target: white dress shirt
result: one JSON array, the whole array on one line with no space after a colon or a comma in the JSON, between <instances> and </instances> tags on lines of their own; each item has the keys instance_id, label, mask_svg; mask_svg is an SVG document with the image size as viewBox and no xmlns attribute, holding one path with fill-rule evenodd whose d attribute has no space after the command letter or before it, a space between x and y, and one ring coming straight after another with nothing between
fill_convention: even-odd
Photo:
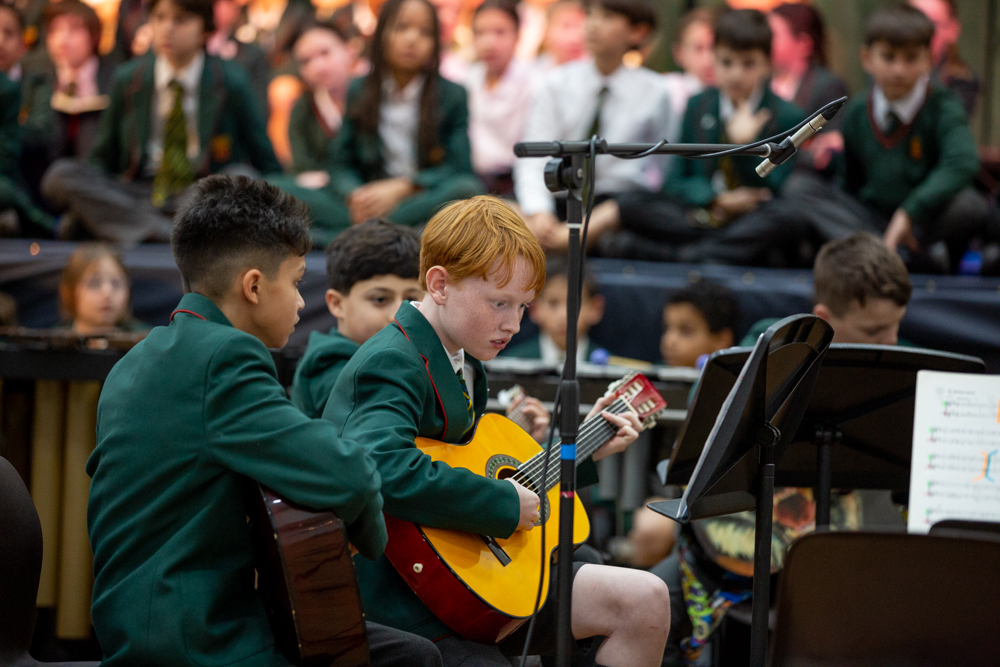
<instances>
[{"instance_id":1,"label":"white dress shirt","mask_svg":"<svg viewBox=\"0 0 1000 667\"><path fill-rule=\"evenodd\" d=\"M492 175L511 171L515 161L513 146L521 139L531 101L534 72L529 64L513 59L504 73L491 89L486 85L486 66L482 63L473 64L465 81L468 92L469 110L469 135L471 144L473 166L476 173Z\"/></svg>"},{"instance_id":2,"label":"white dress shirt","mask_svg":"<svg viewBox=\"0 0 1000 667\"><path fill-rule=\"evenodd\" d=\"M157 57L154 66L154 87L151 131L147 148L149 157L148 174L155 174L162 160L163 152L163 138L165 125L174 104L174 96L168 85L176 79L183 87L182 106L185 114L187 134L187 158L193 162L199 158L200 146L198 126L198 113L199 93L205 57L203 52L199 52L186 67L176 71L165 58Z\"/></svg>"},{"instance_id":3,"label":"white dress shirt","mask_svg":"<svg viewBox=\"0 0 1000 667\"><path fill-rule=\"evenodd\" d=\"M666 86L671 104L671 130L668 136L672 142L676 142L679 138L683 119L689 99L704 90L704 85L696 76L680 72L671 72L662 75L664 85Z\"/></svg>"},{"instance_id":4,"label":"white dress shirt","mask_svg":"<svg viewBox=\"0 0 1000 667\"><path fill-rule=\"evenodd\" d=\"M631 69L621 66L609 76L602 75L591 59L566 64L547 73L536 88L523 137L523 141L586 140L596 112L599 93L606 86L608 91L601 113L600 136L612 143L655 142L668 137L671 127L671 102L661 76L646 68ZM598 156L596 166L597 178L595 192L601 194L657 189L662 184L664 156L653 156L639 160L623 160L609 156ZM515 195L525 215L554 211L554 199L544 184L543 175L546 158L518 159L514 167Z\"/></svg>"},{"instance_id":5,"label":"white dress shirt","mask_svg":"<svg viewBox=\"0 0 1000 667\"><path fill-rule=\"evenodd\" d=\"M888 115L890 111L895 113L902 125L910 125L922 107L926 97L929 84L929 77L925 76L920 78L909 94L901 99L891 102L886 98L881 88L876 85L873 91L873 113L876 122L883 133L887 129L889 124Z\"/></svg>"},{"instance_id":6,"label":"white dress shirt","mask_svg":"<svg viewBox=\"0 0 1000 667\"><path fill-rule=\"evenodd\" d=\"M404 88L400 89L394 77L390 76L383 81L378 132L382 147L382 156L386 173L391 177L412 177L417 171L417 139L420 111L420 98L425 78L421 75L414 78Z\"/></svg>"},{"instance_id":7,"label":"white dress shirt","mask_svg":"<svg viewBox=\"0 0 1000 667\"><path fill-rule=\"evenodd\" d=\"M66 91L70 84L75 84L75 96L82 98L95 96L99 94L97 79L99 67L99 60L96 56L92 56L77 69L56 66L57 90Z\"/></svg>"},{"instance_id":8,"label":"white dress shirt","mask_svg":"<svg viewBox=\"0 0 1000 667\"><path fill-rule=\"evenodd\" d=\"M539 343L540 357L543 362L550 364L559 364L565 362L566 352L564 349L560 349L546 333L539 332ZM589 347L589 338L585 336L578 338L577 349L577 359L578 363L583 363L588 362L587 351Z\"/></svg>"},{"instance_id":9,"label":"white dress shirt","mask_svg":"<svg viewBox=\"0 0 1000 667\"><path fill-rule=\"evenodd\" d=\"M451 363L453 370L456 374L461 371L466 384L467 389L470 400L474 402L474 385L475 373L471 365L466 363L464 349L460 349L453 356L445 347L444 349Z\"/></svg>"}]
</instances>

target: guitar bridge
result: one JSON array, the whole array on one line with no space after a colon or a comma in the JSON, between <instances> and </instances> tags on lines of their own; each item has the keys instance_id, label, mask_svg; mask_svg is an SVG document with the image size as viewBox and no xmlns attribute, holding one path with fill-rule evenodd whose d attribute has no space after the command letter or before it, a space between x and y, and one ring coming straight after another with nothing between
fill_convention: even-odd
<instances>
[{"instance_id":1,"label":"guitar bridge","mask_svg":"<svg viewBox=\"0 0 1000 667\"><path fill-rule=\"evenodd\" d=\"M494 538L480 534L481 539L485 542L489 549L503 566L507 566L511 562L511 558L508 555Z\"/></svg>"}]
</instances>

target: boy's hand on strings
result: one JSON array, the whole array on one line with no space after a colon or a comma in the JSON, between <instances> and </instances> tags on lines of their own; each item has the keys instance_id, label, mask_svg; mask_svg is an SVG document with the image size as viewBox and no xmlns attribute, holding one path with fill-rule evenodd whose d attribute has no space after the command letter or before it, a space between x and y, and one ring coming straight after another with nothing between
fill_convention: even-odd
<instances>
[{"instance_id":1,"label":"boy's hand on strings","mask_svg":"<svg viewBox=\"0 0 1000 667\"><path fill-rule=\"evenodd\" d=\"M352 224L359 224L373 217L384 216L393 210L401 201L415 192L417 188L408 179L400 177L375 181L362 186L353 191L347 200Z\"/></svg>"},{"instance_id":2,"label":"boy's hand on strings","mask_svg":"<svg viewBox=\"0 0 1000 667\"><path fill-rule=\"evenodd\" d=\"M753 188L744 186L720 193L716 198L713 205L716 210L716 215L721 219L729 220L755 209L763 202L772 199L772 192L766 188Z\"/></svg>"},{"instance_id":3,"label":"boy's hand on strings","mask_svg":"<svg viewBox=\"0 0 1000 667\"><path fill-rule=\"evenodd\" d=\"M884 242L890 249L896 250L899 245L903 245L915 252L919 251L919 244L912 232L912 221L904 209L897 209L893 215L884 234Z\"/></svg>"},{"instance_id":4,"label":"boy's hand on strings","mask_svg":"<svg viewBox=\"0 0 1000 667\"><path fill-rule=\"evenodd\" d=\"M540 517L539 508L540 500L537 494L520 484L512 478L507 478L507 481L514 485L518 495L520 506L520 515L518 529L523 530L531 530Z\"/></svg>"},{"instance_id":5,"label":"boy's hand on strings","mask_svg":"<svg viewBox=\"0 0 1000 667\"><path fill-rule=\"evenodd\" d=\"M642 427L635 413L628 411L621 414L613 414L604 410L617 398L613 396L604 396L595 402L594 406L585 419L589 419L599 413L611 424L618 427L618 431L612 439L596 450L592 456L594 461L598 461L610 455L624 451L630 444L636 440Z\"/></svg>"},{"instance_id":6,"label":"boy's hand on strings","mask_svg":"<svg viewBox=\"0 0 1000 667\"><path fill-rule=\"evenodd\" d=\"M506 412L509 416L519 406L522 413L530 420L531 426L528 432L537 442L542 442L547 439L551 418L550 414L538 399L531 397L518 396L511 403Z\"/></svg>"},{"instance_id":7,"label":"boy's hand on strings","mask_svg":"<svg viewBox=\"0 0 1000 667\"><path fill-rule=\"evenodd\" d=\"M753 112L748 99L734 109L734 113L726 123L726 136L731 143L744 144L754 141L764 127L771 118L772 114L767 108Z\"/></svg>"}]
</instances>

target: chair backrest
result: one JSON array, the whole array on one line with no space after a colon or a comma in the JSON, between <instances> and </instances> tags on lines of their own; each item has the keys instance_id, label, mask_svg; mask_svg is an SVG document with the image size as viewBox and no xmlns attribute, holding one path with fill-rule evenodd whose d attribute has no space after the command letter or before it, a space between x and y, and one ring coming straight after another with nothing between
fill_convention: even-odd
<instances>
[{"instance_id":1,"label":"chair backrest","mask_svg":"<svg viewBox=\"0 0 1000 667\"><path fill-rule=\"evenodd\" d=\"M943 520L932 525L929 534L950 537L967 537L973 539L980 539L996 541L1000 541L1000 523L962 520Z\"/></svg>"},{"instance_id":2,"label":"chair backrest","mask_svg":"<svg viewBox=\"0 0 1000 667\"><path fill-rule=\"evenodd\" d=\"M18 473L6 459L0 457L0 664L7 664L26 656L31 641L36 615L36 599L41 569L42 551L42 534L39 519L27 488Z\"/></svg>"},{"instance_id":3,"label":"chair backrest","mask_svg":"<svg viewBox=\"0 0 1000 667\"><path fill-rule=\"evenodd\" d=\"M1000 543L975 539L921 535L850 532L829 532L806 535L790 548L779 584L776 625L772 645L772 667L873 665L888 666L962 665L968 667L1000 665Z\"/></svg>"}]
</instances>

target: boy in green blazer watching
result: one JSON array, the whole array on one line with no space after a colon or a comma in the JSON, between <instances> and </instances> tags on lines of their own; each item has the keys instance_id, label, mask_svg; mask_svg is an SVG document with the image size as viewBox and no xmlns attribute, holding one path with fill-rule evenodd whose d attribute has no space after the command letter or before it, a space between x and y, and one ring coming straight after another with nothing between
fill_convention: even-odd
<instances>
[{"instance_id":1,"label":"boy in green blazer watching","mask_svg":"<svg viewBox=\"0 0 1000 667\"><path fill-rule=\"evenodd\" d=\"M419 303L402 303L392 325L381 330L358 350L342 371L322 416L334 424L342 440L364 442L381 473L385 512L400 519L438 527L509 538L516 530L530 530L538 518L538 495L511 480L491 479L435 461L415 448L416 436L457 443L470 437L476 418L484 413L488 385L482 361L493 359L519 329L522 314L544 284L544 252L521 218L508 206L492 197L477 197L447 206L428 223L421 240L420 279L427 292ZM596 651L596 662L606 665L650 666L660 664L669 625L669 596L663 583L648 573L575 562L573 631L578 640L596 636L607 637ZM372 562L356 559L367 617L435 640L447 664L510 665L503 654L519 654L525 639L526 625L498 646L480 644L455 636L413 593L384 557ZM551 593L538 621L531 652L546 654L554 649L555 602ZM594 456L595 460L622 450L638 436L636 419L602 414L620 430ZM580 467L580 486L594 481L596 470L590 460ZM594 414L609 403L604 398L596 404Z\"/></svg>"},{"instance_id":2,"label":"boy in green blazer watching","mask_svg":"<svg viewBox=\"0 0 1000 667\"><path fill-rule=\"evenodd\" d=\"M327 333L316 331L310 333L308 347L296 368L292 390L292 402L309 417L318 418L322 415L331 392L342 370L360 346L379 331L393 322L396 312L404 302L419 301L424 294L419 279L420 239L414 230L379 219L374 219L344 231L326 249L328 286L326 301L329 311L337 320L337 325Z\"/></svg>"},{"instance_id":3,"label":"boy in green blazer watching","mask_svg":"<svg viewBox=\"0 0 1000 667\"><path fill-rule=\"evenodd\" d=\"M758 157L725 157L701 160L675 159L659 193L623 193L594 215L589 234L594 241L608 232L622 231L601 244L608 255L664 261L706 262L745 265L794 265L799 244L797 211L777 197L780 187L794 167L790 160L763 180L755 173ZM803 112L770 91L772 34L766 17L759 10L731 10L720 17L715 26L715 85L689 99L678 139L682 143L749 143L790 129L803 119Z\"/></svg>"},{"instance_id":4,"label":"boy in green blazer watching","mask_svg":"<svg viewBox=\"0 0 1000 667\"><path fill-rule=\"evenodd\" d=\"M108 107L103 114L89 165L70 160L59 160L50 167L42 181L42 192L55 206L68 210L59 227L61 237L91 236L120 242L169 241L172 215L180 206L190 185L199 178L216 173L255 175L281 171L266 134L262 110L244 70L236 64L205 53L205 41L213 29L213 9L211 0L153 0L148 7L154 53L131 61L117 69Z\"/></svg>"},{"instance_id":5,"label":"boy in green blazer watching","mask_svg":"<svg viewBox=\"0 0 1000 667\"><path fill-rule=\"evenodd\" d=\"M353 441L341 439L327 422L309 419L293 406L280 383L268 348L283 347L304 304L298 290L310 244L306 207L276 188L245 177L214 176L200 181L178 217L171 242L186 292L166 327L156 327L115 366L102 389L97 418L97 445L86 466L92 480L87 518L94 558L93 622L108 665L287 665L275 646L264 607L256 592L251 547L242 492L247 477L306 507L332 509L345 521L352 544L367 558L378 558L386 543L379 475L371 457ZM439 652L425 640L369 624L373 664L441 664Z\"/></svg>"},{"instance_id":6,"label":"boy in green blazer watching","mask_svg":"<svg viewBox=\"0 0 1000 667\"><path fill-rule=\"evenodd\" d=\"M875 11L866 27L860 61L874 83L864 95L854 98L842 113L845 148L841 182L844 189L813 184L787 196L796 198L814 219L813 226L829 239L841 238L859 230L880 235L889 248L900 252L911 271L942 273L955 271L972 238L985 230L988 213L988 201L972 187L979 164L978 151L960 100L932 78L931 44L935 25L918 9L903 4Z\"/></svg>"}]
</instances>

